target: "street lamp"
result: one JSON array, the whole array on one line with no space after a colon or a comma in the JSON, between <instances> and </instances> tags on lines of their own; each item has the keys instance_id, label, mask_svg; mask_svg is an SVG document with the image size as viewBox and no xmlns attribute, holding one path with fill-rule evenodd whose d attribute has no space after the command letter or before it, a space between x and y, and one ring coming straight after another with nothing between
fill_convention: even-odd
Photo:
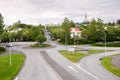
<instances>
[{"instance_id":1,"label":"street lamp","mask_svg":"<svg viewBox=\"0 0 120 80\"><path fill-rule=\"evenodd\" d=\"M65 36L65 46L67 50L67 43L66 34L67 33L63 30L60 31L64 32Z\"/></svg>"},{"instance_id":2,"label":"street lamp","mask_svg":"<svg viewBox=\"0 0 120 80\"><path fill-rule=\"evenodd\" d=\"M12 49L12 44L10 42L9 46L10 45L9 49L10 55L10 65L12 65L12 59L11 55Z\"/></svg>"},{"instance_id":3,"label":"street lamp","mask_svg":"<svg viewBox=\"0 0 120 80\"><path fill-rule=\"evenodd\" d=\"M106 34L107 27L104 27L104 43L105 51L104 58L106 55L107 50L106 46L107 40L106 41L107 32ZM100 31L98 28L97 31Z\"/></svg>"},{"instance_id":4,"label":"street lamp","mask_svg":"<svg viewBox=\"0 0 120 80\"><path fill-rule=\"evenodd\" d=\"M107 52L106 45L106 36L107 34L106 33L107 27L104 27L105 32L104 32L105 44L105 53L104 58L106 55L106 50Z\"/></svg>"},{"instance_id":5,"label":"street lamp","mask_svg":"<svg viewBox=\"0 0 120 80\"><path fill-rule=\"evenodd\" d=\"M9 48L9 53L10 53L10 65L12 65L12 57L11 57L12 47L14 46L11 44L11 36L9 32L9 43L5 46ZM10 32L10 31L9 31Z\"/></svg>"}]
</instances>

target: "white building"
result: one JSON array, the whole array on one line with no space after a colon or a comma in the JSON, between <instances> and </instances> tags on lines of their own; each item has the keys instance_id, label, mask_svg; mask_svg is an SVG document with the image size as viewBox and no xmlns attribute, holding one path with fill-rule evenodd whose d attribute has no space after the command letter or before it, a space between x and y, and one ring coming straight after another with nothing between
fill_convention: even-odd
<instances>
[{"instance_id":1,"label":"white building","mask_svg":"<svg viewBox=\"0 0 120 80\"><path fill-rule=\"evenodd\" d=\"M70 28L71 36L70 34L71 38L75 38L73 37L75 36L81 37L81 30L78 28Z\"/></svg>"}]
</instances>

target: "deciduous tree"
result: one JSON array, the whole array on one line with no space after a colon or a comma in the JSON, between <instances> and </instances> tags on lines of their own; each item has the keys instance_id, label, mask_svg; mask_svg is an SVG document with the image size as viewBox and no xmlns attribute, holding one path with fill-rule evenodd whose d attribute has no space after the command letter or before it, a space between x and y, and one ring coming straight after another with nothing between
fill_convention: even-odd
<instances>
[{"instance_id":1,"label":"deciduous tree","mask_svg":"<svg viewBox=\"0 0 120 80\"><path fill-rule=\"evenodd\" d=\"M1 12L0 14L0 36L3 32L4 24L3 18Z\"/></svg>"}]
</instances>

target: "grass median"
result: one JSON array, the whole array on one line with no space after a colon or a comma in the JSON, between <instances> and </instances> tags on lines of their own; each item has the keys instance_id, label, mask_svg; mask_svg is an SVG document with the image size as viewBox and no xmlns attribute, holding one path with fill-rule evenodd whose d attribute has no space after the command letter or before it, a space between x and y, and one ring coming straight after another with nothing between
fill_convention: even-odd
<instances>
[{"instance_id":1,"label":"grass median","mask_svg":"<svg viewBox=\"0 0 120 80\"><path fill-rule=\"evenodd\" d=\"M85 54L79 51L71 52L66 51L62 50L64 51L59 51L62 55L71 61L76 63L82 58L88 55L89 54Z\"/></svg>"},{"instance_id":2,"label":"grass median","mask_svg":"<svg viewBox=\"0 0 120 80\"><path fill-rule=\"evenodd\" d=\"M25 57L25 55L23 54L12 54L12 65L9 64L10 60L9 59L9 55L4 56L0 56L0 80L13 80L13 79L20 70L22 67Z\"/></svg>"},{"instance_id":3,"label":"grass median","mask_svg":"<svg viewBox=\"0 0 120 80\"><path fill-rule=\"evenodd\" d=\"M30 45L30 47L35 48L42 48L51 47L51 45L49 44L43 44L41 45L37 43L35 44Z\"/></svg>"},{"instance_id":4,"label":"grass median","mask_svg":"<svg viewBox=\"0 0 120 80\"><path fill-rule=\"evenodd\" d=\"M71 61L76 63L82 58L91 54L96 54L101 53L106 51L104 50L88 50L88 54L83 53L79 51L71 52L63 50L62 50L60 51L59 51L62 55Z\"/></svg>"},{"instance_id":5,"label":"grass median","mask_svg":"<svg viewBox=\"0 0 120 80\"><path fill-rule=\"evenodd\" d=\"M96 54L101 53L106 51L104 50L88 50L88 53L92 54Z\"/></svg>"},{"instance_id":6,"label":"grass median","mask_svg":"<svg viewBox=\"0 0 120 80\"><path fill-rule=\"evenodd\" d=\"M111 61L112 60L112 56L107 56L109 57L106 57L101 60L101 64L109 71L114 74L120 77L120 69L113 65ZM114 54L114 56L115 56L115 55ZM118 55L117 54L117 56L118 56ZM119 54L119 56L120 56L120 55Z\"/></svg>"}]
</instances>

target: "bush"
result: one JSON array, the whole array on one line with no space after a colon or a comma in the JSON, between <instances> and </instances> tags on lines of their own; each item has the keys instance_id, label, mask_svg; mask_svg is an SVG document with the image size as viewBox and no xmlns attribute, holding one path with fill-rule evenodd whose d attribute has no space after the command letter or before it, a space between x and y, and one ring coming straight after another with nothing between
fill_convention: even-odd
<instances>
[{"instance_id":1,"label":"bush","mask_svg":"<svg viewBox=\"0 0 120 80\"><path fill-rule=\"evenodd\" d=\"M86 39L82 38L78 41L78 44L86 44L90 43L90 41Z\"/></svg>"},{"instance_id":2,"label":"bush","mask_svg":"<svg viewBox=\"0 0 120 80\"><path fill-rule=\"evenodd\" d=\"M36 41L40 43L41 44L47 40L47 38L43 35L39 35L36 37Z\"/></svg>"},{"instance_id":3,"label":"bush","mask_svg":"<svg viewBox=\"0 0 120 80\"><path fill-rule=\"evenodd\" d=\"M106 45L107 47L120 47L120 42L108 42ZM94 44L91 45L95 46L105 46L105 45L104 43L100 44L102 43L98 43Z\"/></svg>"},{"instance_id":4,"label":"bush","mask_svg":"<svg viewBox=\"0 0 120 80\"><path fill-rule=\"evenodd\" d=\"M7 50L5 48L0 46L0 55L3 51L4 52Z\"/></svg>"},{"instance_id":5,"label":"bush","mask_svg":"<svg viewBox=\"0 0 120 80\"><path fill-rule=\"evenodd\" d=\"M52 45L48 44L43 44L41 45L37 43L30 46L31 47L38 48L41 47L39 48L49 47Z\"/></svg>"}]
</instances>

